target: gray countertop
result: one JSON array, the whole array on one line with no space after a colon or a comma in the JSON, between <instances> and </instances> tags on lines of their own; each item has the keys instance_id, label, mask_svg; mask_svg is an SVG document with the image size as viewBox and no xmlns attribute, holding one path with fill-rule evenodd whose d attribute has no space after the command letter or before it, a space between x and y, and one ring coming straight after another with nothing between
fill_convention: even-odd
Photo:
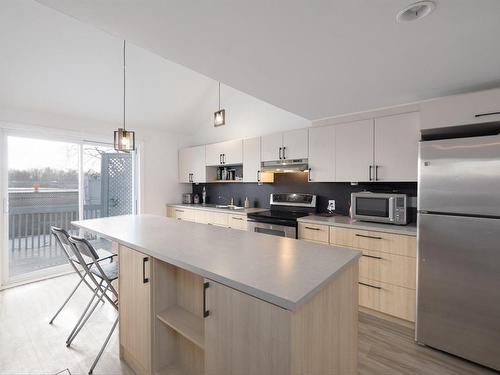
<instances>
[{"instance_id":1,"label":"gray countertop","mask_svg":"<svg viewBox=\"0 0 500 375\"><path fill-rule=\"evenodd\" d=\"M286 309L295 310L312 296L326 285L348 265L357 260L361 253L355 250L329 246L298 240L201 224L152 215L127 215L114 217L77 221L73 224L148 255L192 272Z\"/></svg>"},{"instance_id":2,"label":"gray countertop","mask_svg":"<svg viewBox=\"0 0 500 375\"><path fill-rule=\"evenodd\" d=\"M299 222L305 223L334 226L354 229L375 231L405 235L413 236L417 236L417 228L415 223L411 223L405 226L388 224L367 222L354 220L347 216L340 216L335 215L330 217L314 215L303 217L298 219Z\"/></svg>"},{"instance_id":3,"label":"gray countertop","mask_svg":"<svg viewBox=\"0 0 500 375\"><path fill-rule=\"evenodd\" d=\"M167 204L167 207L171 207L191 209L196 209L209 211L216 212L220 212L245 215L251 213L265 211L270 210L265 208L250 208L234 209L216 208L216 204Z\"/></svg>"}]
</instances>

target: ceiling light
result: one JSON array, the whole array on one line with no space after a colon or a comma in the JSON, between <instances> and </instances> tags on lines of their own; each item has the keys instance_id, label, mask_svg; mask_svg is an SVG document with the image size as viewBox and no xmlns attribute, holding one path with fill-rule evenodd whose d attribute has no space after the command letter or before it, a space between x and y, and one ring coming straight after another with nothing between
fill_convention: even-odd
<instances>
[{"instance_id":1,"label":"ceiling light","mask_svg":"<svg viewBox=\"0 0 500 375\"><path fill-rule=\"evenodd\" d=\"M225 125L225 109L221 109L220 106L220 83L219 81L218 92L219 98L219 102L218 111L214 112L214 127L218 127L224 125Z\"/></svg>"},{"instance_id":2,"label":"ceiling light","mask_svg":"<svg viewBox=\"0 0 500 375\"><path fill-rule=\"evenodd\" d=\"M402 10L397 14L396 19L399 23L404 22L414 21L425 17L429 15L436 7L436 3L433 1L419 1L409 5Z\"/></svg>"},{"instance_id":3,"label":"ceiling light","mask_svg":"<svg viewBox=\"0 0 500 375\"><path fill-rule=\"evenodd\" d=\"M123 46L123 128L118 128L118 130L114 132L114 149L117 151L125 152L127 153L135 150L135 131L127 131L125 127L125 118L126 88L125 60L126 45L126 41L124 39Z\"/></svg>"}]
</instances>

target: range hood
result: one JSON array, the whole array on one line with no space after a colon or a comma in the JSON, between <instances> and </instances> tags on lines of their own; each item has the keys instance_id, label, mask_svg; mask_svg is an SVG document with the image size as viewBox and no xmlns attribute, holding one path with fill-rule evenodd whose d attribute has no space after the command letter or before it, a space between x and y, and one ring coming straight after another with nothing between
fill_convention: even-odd
<instances>
[{"instance_id":1,"label":"range hood","mask_svg":"<svg viewBox=\"0 0 500 375\"><path fill-rule=\"evenodd\" d=\"M308 170L308 159L288 159L286 160L280 160L264 162L261 163L261 172L285 173L300 172Z\"/></svg>"}]
</instances>

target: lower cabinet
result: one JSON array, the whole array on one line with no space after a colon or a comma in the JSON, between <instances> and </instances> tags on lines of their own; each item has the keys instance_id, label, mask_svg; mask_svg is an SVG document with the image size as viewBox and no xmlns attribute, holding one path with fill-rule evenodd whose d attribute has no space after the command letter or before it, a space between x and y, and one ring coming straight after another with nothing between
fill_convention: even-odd
<instances>
[{"instance_id":1,"label":"lower cabinet","mask_svg":"<svg viewBox=\"0 0 500 375\"><path fill-rule=\"evenodd\" d=\"M316 242L328 244L329 242L329 226L325 225L312 224L308 223L298 223L298 239L301 239Z\"/></svg>"},{"instance_id":2,"label":"lower cabinet","mask_svg":"<svg viewBox=\"0 0 500 375\"><path fill-rule=\"evenodd\" d=\"M232 214L228 215L228 226L233 229L243 230L246 231L247 229L247 220L246 215L241 215Z\"/></svg>"},{"instance_id":3,"label":"lower cabinet","mask_svg":"<svg viewBox=\"0 0 500 375\"><path fill-rule=\"evenodd\" d=\"M235 214L223 212L216 212L207 210L172 207L167 207L167 217L177 218L177 219L218 226L242 230L247 230L247 220L245 214Z\"/></svg>"},{"instance_id":4,"label":"lower cabinet","mask_svg":"<svg viewBox=\"0 0 500 375\"><path fill-rule=\"evenodd\" d=\"M139 252L120 245L118 250L119 258L119 326L120 357L124 359L137 374L149 374L151 371L151 327L151 299L150 268L150 258Z\"/></svg>"},{"instance_id":5,"label":"lower cabinet","mask_svg":"<svg viewBox=\"0 0 500 375\"><path fill-rule=\"evenodd\" d=\"M364 252L359 262L359 305L371 309L409 321L414 322L416 313L416 237L382 232L352 229L336 227L330 227L330 245L355 248Z\"/></svg>"}]
</instances>

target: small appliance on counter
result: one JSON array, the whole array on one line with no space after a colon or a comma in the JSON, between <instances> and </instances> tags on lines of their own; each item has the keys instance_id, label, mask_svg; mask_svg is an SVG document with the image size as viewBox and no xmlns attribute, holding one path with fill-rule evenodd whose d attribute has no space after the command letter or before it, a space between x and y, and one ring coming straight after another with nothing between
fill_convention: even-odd
<instances>
[{"instance_id":1,"label":"small appliance on counter","mask_svg":"<svg viewBox=\"0 0 500 375\"><path fill-rule=\"evenodd\" d=\"M297 238L297 219L301 217L307 216L316 212L316 195L297 193L277 193L269 195L271 210L247 214L248 231L261 233L284 237Z\"/></svg>"},{"instance_id":2,"label":"small appliance on counter","mask_svg":"<svg viewBox=\"0 0 500 375\"><path fill-rule=\"evenodd\" d=\"M191 204L193 202L193 198L192 193L186 193L182 194L182 203L185 204Z\"/></svg>"},{"instance_id":3,"label":"small appliance on counter","mask_svg":"<svg viewBox=\"0 0 500 375\"><path fill-rule=\"evenodd\" d=\"M361 221L366 221L402 225L408 224L408 211L407 194L387 193L359 192L351 193L351 218Z\"/></svg>"},{"instance_id":4,"label":"small appliance on counter","mask_svg":"<svg viewBox=\"0 0 500 375\"><path fill-rule=\"evenodd\" d=\"M193 203L196 204L200 204L200 198L198 194L195 194L193 199Z\"/></svg>"}]
</instances>

